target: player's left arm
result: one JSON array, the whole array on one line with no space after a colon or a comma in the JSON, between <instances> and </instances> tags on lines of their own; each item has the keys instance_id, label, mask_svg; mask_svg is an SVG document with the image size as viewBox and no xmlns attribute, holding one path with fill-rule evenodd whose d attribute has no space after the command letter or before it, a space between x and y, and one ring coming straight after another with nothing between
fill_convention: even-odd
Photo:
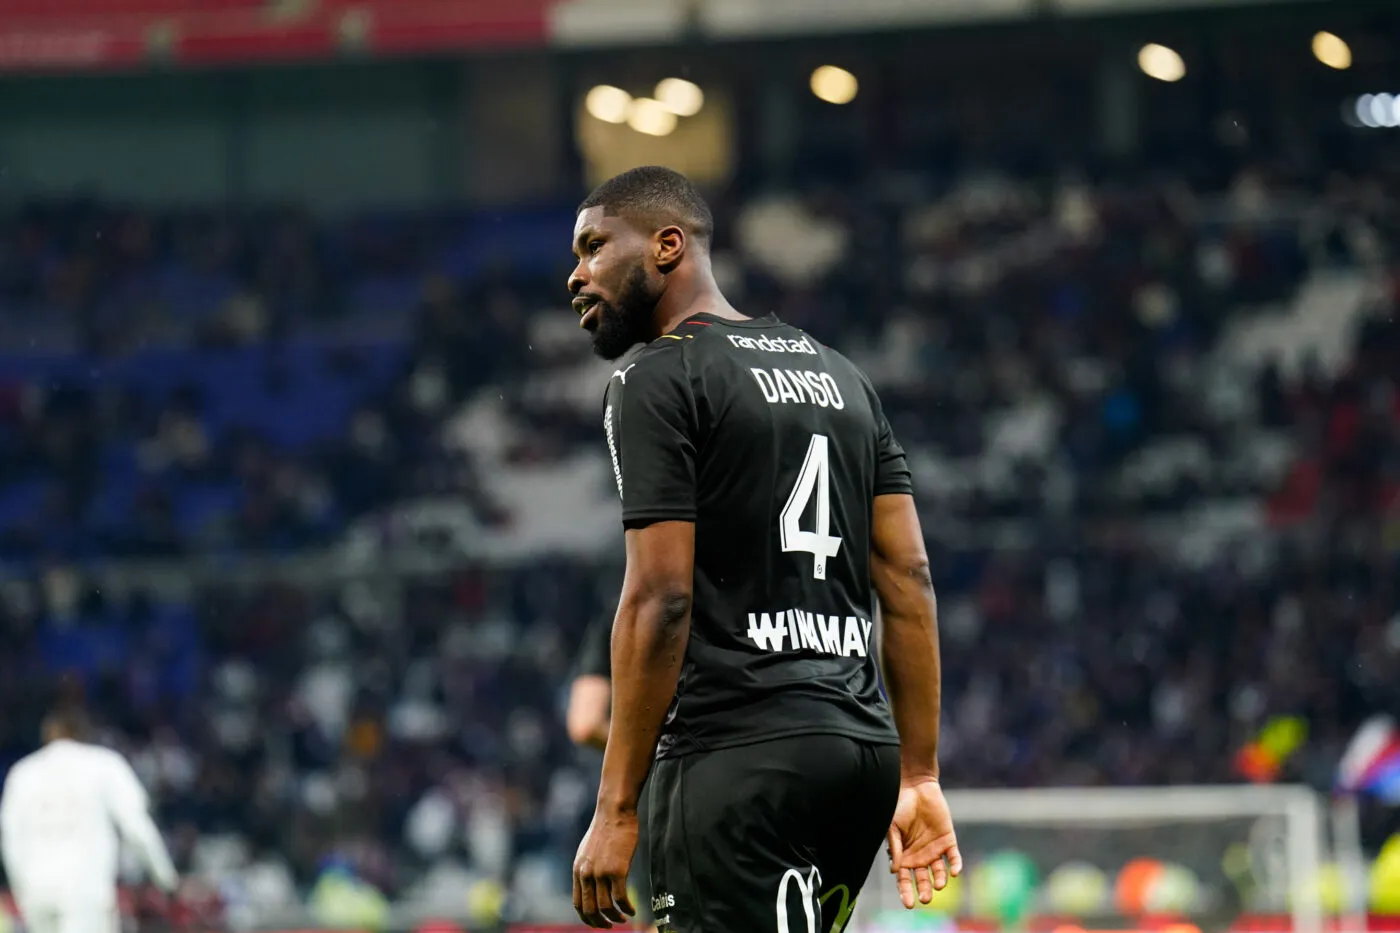
<instances>
[{"instance_id":1,"label":"player's left arm","mask_svg":"<svg viewBox=\"0 0 1400 933\"><path fill-rule=\"evenodd\" d=\"M606 929L636 913L627 890L627 879L640 830L638 814L639 797L652 760L666 712L675 693L689 636L694 548L694 523L685 521L661 521L626 531L627 568L612 635L613 701L596 810L574 864L573 903L581 919L591 927Z\"/></svg>"},{"instance_id":2,"label":"player's left arm","mask_svg":"<svg viewBox=\"0 0 1400 933\"><path fill-rule=\"evenodd\" d=\"M685 521L664 521L626 531L627 568L612 637L612 717L607 739L599 793L599 813L634 814L668 708L675 694L690 632L694 558L694 523Z\"/></svg>"},{"instance_id":3,"label":"player's left arm","mask_svg":"<svg viewBox=\"0 0 1400 933\"><path fill-rule=\"evenodd\" d=\"M688 640L694 574L698 417L683 350L678 346L645 352L624 374L615 376L608 390L607 433L618 471L626 545L626 571L611 638L612 710L599 795L600 808L610 812L634 812L666 713L675 693Z\"/></svg>"},{"instance_id":4,"label":"player's left arm","mask_svg":"<svg viewBox=\"0 0 1400 933\"><path fill-rule=\"evenodd\" d=\"M678 347L644 354L610 383L605 413L607 439L621 498L625 529L626 570L611 638L612 706L595 816L574 865L574 906L586 924L603 929L632 913L625 886L638 834L637 806L665 718L677 688L690 633L695 551L697 416L682 353Z\"/></svg>"}]
</instances>

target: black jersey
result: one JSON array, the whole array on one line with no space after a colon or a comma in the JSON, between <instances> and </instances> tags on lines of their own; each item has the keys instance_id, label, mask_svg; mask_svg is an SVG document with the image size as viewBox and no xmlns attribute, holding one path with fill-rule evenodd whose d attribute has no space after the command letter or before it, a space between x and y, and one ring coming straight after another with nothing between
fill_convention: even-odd
<instances>
[{"instance_id":1,"label":"black jersey","mask_svg":"<svg viewBox=\"0 0 1400 933\"><path fill-rule=\"evenodd\" d=\"M879 691L869 562L874 496L912 491L909 470L868 379L848 359L772 316L738 322L697 314L618 365L605 395L605 431L627 527L665 520L694 521L696 540L692 628L676 695L666 719L656 754L664 757L794 735L824 733L883 743L898 741L888 707Z\"/></svg>"},{"instance_id":2,"label":"black jersey","mask_svg":"<svg viewBox=\"0 0 1400 933\"><path fill-rule=\"evenodd\" d=\"M574 677L595 676L611 680L611 665L610 650L612 618L601 618L589 624L580 643L574 673Z\"/></svg>"}]
</instances>

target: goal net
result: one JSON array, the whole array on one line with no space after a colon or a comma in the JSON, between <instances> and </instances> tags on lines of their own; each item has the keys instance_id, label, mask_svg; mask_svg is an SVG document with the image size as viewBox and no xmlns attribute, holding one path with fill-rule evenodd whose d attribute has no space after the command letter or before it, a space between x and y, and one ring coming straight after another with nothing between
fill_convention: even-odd
<instances>
[{"instance_id":1,"label":"goal net","mask_svg":"<svg viewBox=\"0 0 1400 933\"><path fill-rule=\"evenodd\" d=\"M1315 792L1299 787L1253 786L948 791L965 865L963 875L927 907L904 911L882 854L846 930L850 933L892 933L896 931L1023 931L1027 933L1081 933L1085 931L1159 931L1165 933L1320 933L1328 927L1319 894L1326 846L1322 804Z\"/></svg>"}]
</instances>

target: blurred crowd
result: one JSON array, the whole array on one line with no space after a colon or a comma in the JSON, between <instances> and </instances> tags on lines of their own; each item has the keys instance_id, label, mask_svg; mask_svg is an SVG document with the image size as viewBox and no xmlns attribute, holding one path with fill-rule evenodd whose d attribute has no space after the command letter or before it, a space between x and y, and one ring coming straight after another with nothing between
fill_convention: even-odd
<instances>
[{"instance_id":1,"label":"blurred crowd","mask_svg":"<svg viewBox=\"0 0 1400 933\"><path fill-rule=\"evenodd\" d=\"M570 208L487 215L378 217L320 226L294 213L159 215L84 203L32 207L6 219L0 234L0 312L18 322L0 359L0 554L11 573L0 588L0 759L27 752L56 674L67 671L151 788L181 864L239 901L293 905L329 865L344 863L392 897L456 905L473 883L501 884L508 904L566 906L567 865L589 813L596 762L567 746L559 711L582 629L610 612L618 572L614 523L588 548L549 537L613 509L598 426L606 366L591 359L563 300ZM1400 710L1400 256L1400 211L1383 176L1307 178L1256 166L1209 190L1172 176L1027 182L989 174L939 186L905 177L857 187L748 192L721 203L716 273L739 308L776 312L850 355L870 373L912 461L939 591L945 673L944 770L957 786L1196 783L1237 780L1231 757L1269 715L1303 716L1311 736L1284 776L1327 786L1343 745L1366 714ZM380 566L367 575L228 571L250 556L337 555L357 527L383 548L397 516L418 505L448 526L446 502L461 510L464 541L534 541L489 559L474 551L426 570ZM172 587L129 568L178 559L201 561Z\"/></svg>"}]
</instances>

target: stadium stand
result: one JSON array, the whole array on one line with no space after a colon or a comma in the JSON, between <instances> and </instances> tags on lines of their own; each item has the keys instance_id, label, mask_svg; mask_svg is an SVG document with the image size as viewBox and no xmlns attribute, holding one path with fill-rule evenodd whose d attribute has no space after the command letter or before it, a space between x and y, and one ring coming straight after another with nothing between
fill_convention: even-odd
<instances>
[{"instance_id":1,"label":"stadium stand","mask_svg":"<svg viewBox=\"0 0 1400 933\"><path fill-rule=\"evenodd\" d=\"M20 755L55 672L72 675L154 792L180 862L242 916L265 919L305 901L338 865L428 914L482 884L503 886L508 910L567 919L566 872L591 799L590 769L567 744L557 716L574 644L615 592L616 531L597 429L600 375L556 293L564 275L539 243L567 239L569 207L470 217L394 215L318 224L297 214L156 213L82 202L31 206L6 217L0 237L0 313L16 323L0 365L0 632L0 758ZM987 172L940 190L751 191L723 212L716 265L740 307L772 309L853 355L873 376L918 471L941 606L946 674L945 767L968 786L1196 783L1238 780L1232 757L1270 714L1305 716L1313 738L1285 776L1326 788L1342 746L1369 711L1400 706L1400 615L1394 614L1400 520L1400 336L1395 204L1366 176L1312 185L1259 166L1238 172L1223 190L1194 189L1177 177L1031 183ZM461 561L366 575L321 574L290 559L311 553L432 554L429 543L398 549L394 530L414 521L491 545ZM202 569L173 581L154 568L178 556ZM254 569L269 552L289 560L277 573Z\"/></svg>"}]
</instances>

